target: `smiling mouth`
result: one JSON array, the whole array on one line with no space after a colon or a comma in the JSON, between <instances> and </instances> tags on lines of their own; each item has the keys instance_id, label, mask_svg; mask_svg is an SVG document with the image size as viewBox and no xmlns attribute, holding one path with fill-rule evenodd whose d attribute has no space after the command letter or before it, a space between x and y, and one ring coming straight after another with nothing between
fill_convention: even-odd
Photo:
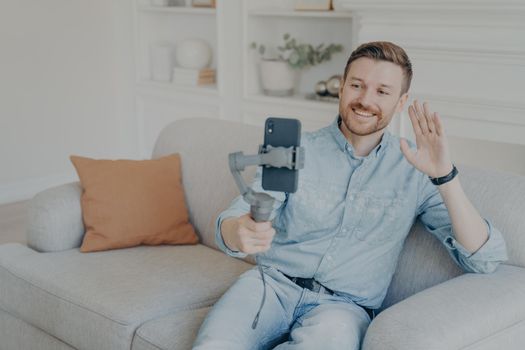
<instances>
[{"instance_id":1,"label":"smiling mouth","mask_svg":"<svg viewBox=\"0 0 525 350\"><path fill-rule=\"evenodd\" d=\"M353 108L352 111L358 116L364 118L372 118L376 116L377 115L363 110Z\"/></svg>"}]
</instances>

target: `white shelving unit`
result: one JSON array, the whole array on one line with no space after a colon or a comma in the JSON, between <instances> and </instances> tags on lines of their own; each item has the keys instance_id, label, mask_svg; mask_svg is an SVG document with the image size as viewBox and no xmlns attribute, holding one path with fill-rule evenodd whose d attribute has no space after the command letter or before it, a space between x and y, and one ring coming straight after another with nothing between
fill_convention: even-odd
<instances>
[{"instance_id":1,"label":"white shelving unit","mask_svg":"<svg viewBox=\"0 0 525 350\"><path fill-rule=\"evenodd\" d=\"M169 6L165 7L161 6L154 6L142 4L138 6L140 12L148 12L170 14L177 14L181 15L185 14L194 15L207 15L216 16L216 8L200 8L196 7L174 6Z\"/></svg>"},{"instance_id":2,"label":"white shelving unit","mask_svg":"<svg viewBox=\"0 0 525 350\"><path fill-rule=\"evenodd\" d=\"M135 8L135 47L136 51L135 64L135 98L140 145L144 157L148 157L153 149L155 139L162 128L172 121L184 118L208 117L219 114L220 104L219 80L220 76L218 69L220 62L219 54L217 8L209 8L178 6L152 6L149 0L133 0ZM209 67L216 70L216 84L193 86L177 85L170 81L159 81L152 79L151 60L151 47L156 44L171 45L173 53L173 67L177 66L174 57L177 44L188 38L197 38L206 41L212 49L212 60Z\"/></svg>"},{"instance_id":3,"label":"white shelving unit","mask_svg":"<svg viewBox=\"0 0 525 350\"><path fill-rule=\"evenodd\" d=\"M314 83L342 73L350 52L361 42L384 40L395 42L406 49L416 69L410 95L427 100L443 116L450 136L523 144L523 105L519 78L524 75L523 16L524 7L504 0L505 6L494 0L475 5L469 0L458 0L458 4L450 2L408 0L402 4L391 4L385 1L363 0L333 0L336 11L294 11L294 0L216 0L217 8L167 7L151 6L150 0L131 0L134 6L135 76L135 102L140 144L144 157L150 156L154 141L162 127L175 119L204 117L236 120L261 126L268 116L296 117L303 122L303 131L325 126L333 121L338 111L338 103L307 100L303 95L313 91ZM259 82L258 55L249 45L254 41L268 46L281 44L284 33L289 33L301 41L313 44L326 43L342 43L345 52L334 55L333 60L302 72L298 94L287 97L264 96ZM217 85L202 87L185 87L150 80L149 44L156 41L169 41L174 44L188 37L199 37L208 40L213 49L212 67L217 71ZM410 126L406 114L391 124L394 132L405 135ZM479 76L497 83L489 90L479 83ZM433 10L439 10L440 16L434 16Z\"/></svg>"},{"instance_id":4,"label":"white shelving unit","mask_svg":"<svg viewBox=\"0 0 525 350\"><path fill-rule=\"evenodd\" d=\"M353 48L354 39L353 14L348 11L299 11L293 10L293 1L281 1L249 0L244 2L243 19L244 26L243 35L244 54L243 59L243 90L244 108L250 116L249 121L253 123L260 123L270 114L289 115L304 120L313 128L324 125L335 116L338 110L338 102L333 102L310 100L306 99L306 95L314 92L314 85L321 80L325 80L334 75L342 74L347 59ZM335 54L330 61L301 71L299 80L294 96L278 97L268 96L264 94L260 85L259 64L260 58L257 52L250 48L252 42L265 45L268 49L283 44L283 36L286 32L301 42L309 43L315 46L322 43L328 44L333 43L343 45L343 52ZM267 105L265 109L257 113L257 107L252 104Z\"/></svg>"},{"instance_id":5,"label":"white shelving unit","mask_svg":"<svg viewBox=\"0 0 525 350\"><path fill-rule=\"evenodd\" d=\"M207 94L210 90L217 89L217 85L192 87L180 86L165 82L152 81L150 57L151 46L160 43L169 44L174 48L181 41L188 38L197 38L205 40L212 48L212 59L211 68L217 69L217 24L215 8L199 8L179 6L151 6L145 1L136 0L136 34L137 62L136 83L143 86L149 85L158 88L164 88L174 91L201 93Z\"/></svg>"},{"instance_id":6,"label":"white shelving unit","mask_svg":"<svg viewBox=\"0 0 525 350\"><path fill-rule=\"evenodd\" d=\"M268 8L263 7L259 9L250 10L248 13L249 16L256 16L279 17L284 17L307 18L328 18L333 19L337 18L350 19L353 17L353 13L349 11L338 11L340 12L332 11L300 11L284 9Z\"/></svg>"},{"instance_id":7,"label":"white shelving unit","mask_svg":"<svg viewBox=\"0 0 525 350\"><path fill-rule=\"evenodd\" d=\"M152 6L149 0L132 0L135 7L135 98L139 133L144 157L149 156L158 133L166 124L176 119L206 117L239 120L252 124L261 125L268 116L296 117L302 121L304 130L325 126L332 121L338 111L338 103L305 99L306 93L312 93L316 82L341 73L355 41L353 14L347 11L297 11L293 9L294 0L216 0L217 8L199 8L179 6L162 7ZM289 33L300 41L316 45L322 43L335 43L344 45L344 52L335 54L332 60L315 67L302 71L297 95L285 97L275 97L263 95L259 82L258 63L259 58L250 47L251 42L264 43L267 47L281 45L284 33ZM201 38L209 43L213 51L212 68L216 69L216 84L211 86L178 86L169 82L153 81L150 66L150 47L153 43L168 42L174 45L187 38Z\"/></svg>"}]
</instances>

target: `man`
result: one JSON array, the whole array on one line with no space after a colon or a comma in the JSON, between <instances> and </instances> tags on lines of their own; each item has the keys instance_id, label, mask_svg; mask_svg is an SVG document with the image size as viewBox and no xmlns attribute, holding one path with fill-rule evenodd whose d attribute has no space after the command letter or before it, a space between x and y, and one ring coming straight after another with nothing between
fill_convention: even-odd
<instances>
[{"instance_id":1,"label":"man","mask_svg":"<svg viewBox=\"0 0 525 350\"><path fill-rule=\"evenodd\" d=\"M252 322L259 309L264 289L257 268L245 272L216 304L202 325L193 349L359 349L362 339L374 313L384 299L405 239L414 221L419 218L429 232L441 241L455 262L467 272L484 273L492 272L506 257L506 247L500 232L480 216L463 192L456 170L451 161L441 117L416 101L408 109L416 140L417 150L411 149L407 141L391 134L385 129L394 115L402 110L407 101L412 72L411 63L403 49L389 42L372 42L359 46L348 59L340 89L339 115L332 125L317 131L304 134L302 143L306 150L305 168L301 170L298 192L291 194L269 192L278 199L271 222L256 223L249 217L249 206L239 197L218 217L216 237L218 245L231 256L241 257L258 252L267 292L256 327L252 328ZM260 191L261 174L259 170L254 180L254 188Z\"/></svg>"}]
</instances>

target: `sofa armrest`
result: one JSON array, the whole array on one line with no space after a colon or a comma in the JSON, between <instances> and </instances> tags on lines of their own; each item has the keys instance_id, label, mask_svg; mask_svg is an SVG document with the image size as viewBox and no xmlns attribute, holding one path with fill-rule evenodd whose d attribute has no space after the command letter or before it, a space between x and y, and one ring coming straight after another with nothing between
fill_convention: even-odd
<instances>
[{"instance_id":1,"label":"sofa armrest","mask_svg":"<svg viewBox=\"0 0 525 350\"><path fill-rule=\"evenodd\" d=\"M525 268L501 265L493 274L465 274L418 293L381 312L370 325L363 342L362 350L397 349L409 350L422 349L430 350L437 349L522 349L525 338Z\"/></svg>"},{"instance_id":2,"label":"sofa armrest","mask_svg":"<svg viewBox=\"0 0 525 350\"><path fill-rule=\"evenodd\" d=\"M30 200L28 212L28 222L26 234L28 247L41 252L49 252L66 250L80 247L85 231L82 217L81 202L82 188L78 182L75 182L48 189L39 193Z\"/></svg>"}]
</instances>

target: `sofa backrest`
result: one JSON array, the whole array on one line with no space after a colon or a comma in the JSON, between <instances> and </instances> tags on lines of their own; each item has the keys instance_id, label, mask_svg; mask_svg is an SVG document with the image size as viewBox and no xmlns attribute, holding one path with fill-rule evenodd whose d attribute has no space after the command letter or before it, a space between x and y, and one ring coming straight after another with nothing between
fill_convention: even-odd
<instances>
[{"instance_id":1,"label":"sofa backrest","mask_svg":"<svg viewBox=\"0 0 525 350\"><path fill-rule=\"evenodd\" d=\"M246 154L255 154L263 137L263 127L256 127L240 123L214 119L187 119L174 122L162 131L157 141L153 154L153 159L172 153L181 153L183 180L191 220L204 244L214 248L214 225L217 214L226 208L239 193L228 167L228 153L242 150ZM505 237L509 255L507 264L525 267L525 177L507 173L458 165L461 183L467 195L483 217L490 219L496 227L500 229ZM425 230L419 222L413 226L407 239L383 307L387 307L421 290L463 273L453 262L439 242ZM245 169L243 175L247 181L253 177L255 166Z\"/></svg>"},{"instance_id":2,"label":"sofa backrest","mask_svg":"<svg viewBox=\"0 0 525 350\"><path fill-rule=\"evenodd\" d=\"M525 267L525 177L500 171L484 169L463 165L458 165L460 180L465 193L482 217L489 219L502 233L505 239L509 258L506 264L511 265ZM412 228L399 259L397 269L382 307L383 309L417 292L463 273L452 261L441 244L428 233L418 220Z\"/></svg>"},{"instance_id":3,"label":"sofa backrest","mask_svg":"<svg viewBox=\"0 0 525 350\"><path fill-rule=\"evenodd\" d=\"M163 128L156 142L152 157L156 158L173 153L179 153L181 157L183 183L189 212L190 220L194 226L203 244L215 248L214 231L215 220L218 214L229 206L231 201L240 194L229 169L228 154L233 152L242 151L246 154L256 154L258 150L258 145L262 143L263 129L241 123L214 119L195 118L176 121ZM256 167L247 167L242 174L247 182L254 176Z\"/></svg>"}]
</instances>

